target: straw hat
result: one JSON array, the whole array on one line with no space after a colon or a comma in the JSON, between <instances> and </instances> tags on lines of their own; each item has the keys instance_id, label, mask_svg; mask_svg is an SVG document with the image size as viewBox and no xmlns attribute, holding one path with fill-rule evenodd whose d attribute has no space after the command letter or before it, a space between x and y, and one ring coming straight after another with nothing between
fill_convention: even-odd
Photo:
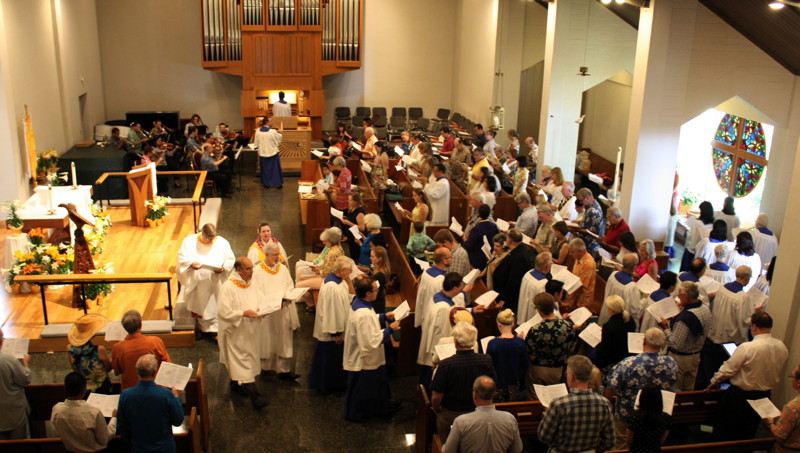
<instances>
[{"instance_id":1,"label":"straw hat","mask_svg":"<svg viewBox=\"0 0 800 453\"><path fill-rule=\"evenodd\" d=\"M90 313L80 317L74 323L67 336L70 344L74 346L81 346L88 342L97 332L107 325L109 321L102 315L94 313Z\"/></svg>"},{"instance_id":2,"label":"straw hat","mask_svg":"<svg viewBox=\"0 0 800 453\"><path fill-rule=\"evenodd\" d=\"M458 322L466 322L470 324L474 325L474 320L472 315L469 310L462 307L452 307L450 313L450 322L451 326L455 326Z\"/></svg>"}]
</instances>

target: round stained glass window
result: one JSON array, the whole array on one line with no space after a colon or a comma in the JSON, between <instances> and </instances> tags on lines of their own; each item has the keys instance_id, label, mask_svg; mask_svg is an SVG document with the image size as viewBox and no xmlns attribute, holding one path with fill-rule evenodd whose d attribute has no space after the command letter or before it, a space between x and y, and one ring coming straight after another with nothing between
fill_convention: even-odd
<instances>
[{"instance_id":1,"label":"round stained glass window","mask_svg":"<svg viewBox=\"0 0 800 453\"><path fill-rule=\"evenodd\" d=\"M713 168L719 187L729 195L737 198L746 196L756 188L763 175L767 165L766 152L766 142L763 128L761 123L729 114L725 114L718 126L712 145L712 156Z\"/></svg>"}]
</instances>

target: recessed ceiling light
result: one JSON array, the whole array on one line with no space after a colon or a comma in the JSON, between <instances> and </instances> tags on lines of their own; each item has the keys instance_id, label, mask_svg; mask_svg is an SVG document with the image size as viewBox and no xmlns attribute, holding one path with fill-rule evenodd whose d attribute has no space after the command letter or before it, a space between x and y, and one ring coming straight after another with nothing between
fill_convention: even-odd
<instances>
[{"instance_id":1,"label":"recessed ceiling light","mask_svg":"<svg viewBox=\"0 0 800 453\"><path fill-rule=\"evenodd\" d=\"M625 2L625 0L616 0L616 3L619 4L624 4Z\"/></svg>"},{"instance_id":2,"label":"recessed ceiling light","mask_svg":"<svg viewBox=\"0 0 800 453\"><path fill-rule=\"evenodd\" d=\"M601 3L608 5L609 4L613 1L611 0L601 0Z\"/></svg>"},{"instance_id":3,"label":"recessed ceiling light","mask_svg":"<svg viewBox=\"0 0 800 453\"><path fill-rule=\"evenodd\" d=\"M774 10L779 10L784 8L785 6L785 4L781 2L775 1L774 1L769 4L769 7Z\"/></svg>"}]
</instances>

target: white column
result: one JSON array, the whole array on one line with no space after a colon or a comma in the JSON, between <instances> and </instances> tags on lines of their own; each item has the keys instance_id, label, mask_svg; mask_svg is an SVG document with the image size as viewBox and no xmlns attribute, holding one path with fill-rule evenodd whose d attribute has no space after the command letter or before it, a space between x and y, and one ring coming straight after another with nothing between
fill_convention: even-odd
<instances>
[{"instance_id":1,"label":"white column","mask_svg":"<svg viewBox=\"0 0 800 453\"><path fill-rule=\"evenodd\" d=\"M650 8L641 9L637 44L625 156L625 169L623 178L620 207L637 239L663 240L666 234L683 108L687 84L697 4L692 0L652 0Z\"/></svg>"},{"instance_id":2,"label":"white column","mask_svg":"<svg viewBox=\"0 0 800 453\"><path fill-rule=\"evenodd\" d=\"M571 180L574 173L579 127L575 121L580 115L582 101L583 83L582 77L577 75L580 67L584 65L585 56L589 2L582 0L557 0L548 4L548 17L545 50L541 118L539 136L540 162L551 167L560 167L566 179Z\"/></svg>"},{"instance_id":3,"label":"white column","mask_svg":"<svg viewBox=\"0 0 800 453\"><path fill-rule=\"evenodd\" d=\"M0 166L0 178L4 183L0 185L0 201L20 199L25 200L28 195L28 188L24 177L26 156L23 137L24 131L21 123L17 123L15 114L13 94L8 64L9 60L4 35L6 29L2 5L0 3L0 160L8 164Z\"/></svg>"}]
</instances>

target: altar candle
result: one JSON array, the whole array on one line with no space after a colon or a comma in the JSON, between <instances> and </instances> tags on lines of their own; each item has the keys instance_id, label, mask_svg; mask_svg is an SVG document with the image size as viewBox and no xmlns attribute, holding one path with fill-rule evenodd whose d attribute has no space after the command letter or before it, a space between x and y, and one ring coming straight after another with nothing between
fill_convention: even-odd
<instances>
[{"instance_id":1,"label":"altar candle","mask_svg":"<svg viewBox=\"0 0 800 453\"><path fill-rule=\"evenodd\" d=\"M48 211L51 212L53 211L53 199L52 184L48 184Z\"/></svg>"},{"instance_id":2,"label":"altar candle","mask_svg":"<svg viewBox=\"0 0 800 453\"><path fill-rule=\"evenodd\" d=\"M77 186L76 169L75 163L73 162L71 162L71 168L72 184L73 186Z\"/></svg>"},{"instance_id":3,"label":"altar candle","mask_svg":"<svg viewBox=\"0 0 800 453\"><path fill-rule=\"evenodd\" d=\"M618 198L619 173L622 150L620 146L617 153L615 171L614 177L614 181L612 187L612 189L615 199Z\"/></svg>"}]
</instances>

